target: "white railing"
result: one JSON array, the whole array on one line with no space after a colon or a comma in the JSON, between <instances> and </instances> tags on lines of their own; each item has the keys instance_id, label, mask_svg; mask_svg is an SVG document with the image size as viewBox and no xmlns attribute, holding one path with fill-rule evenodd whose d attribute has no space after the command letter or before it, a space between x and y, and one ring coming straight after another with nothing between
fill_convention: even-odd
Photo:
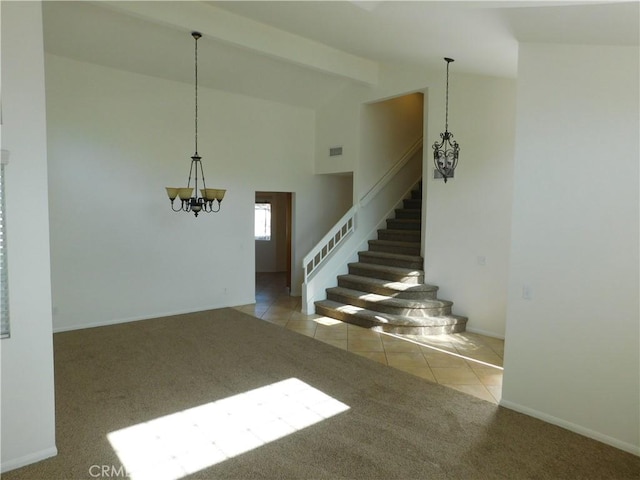
<instances>
[{"instance_id":1,"label":"white railing","mask_svg":"<svg viewBox=\"0 0 640 480\"><path fill-rule=\"evenodd\" d=\"M308 278L329 255L348 235L354 231L355 225L355 216L358 209L358 205L354 205L332 228L314 248L303 258L304 282L307 283Z\"/></svg>"},{"instance_id":2,"label":"white railing","mask_svg":"<svg viewBox=\"0 0 640 480\"><path fill-rule=\"evenodd\" d=\"M346 262L353 261L353 257L359 249L366 248L366 241L386 220L387 216L392 213L396 203L413 188L415 180L420 174L422 161L421 156L416 161L415 156L421 151L423 139L421 135L379 181L368 190L360 199L329 231L312 249L303 259L304 282L302 286L303 306L304 313L314 313L315 309L313 302L331 282L335 282L336 274L346 273ZM394 181L393 188L388 184L399 176L402 177L401 185ZM384 199L377 199L378 195L385 188ZM366 207L375 197L376 201L371 206ZM328 263L333 264L328 268L322 268ZM359 222L358 218L363 215L364 220ZM406 164L413 159L411 166ZM352 235L358 230L357 236Z\"/></svg>"},{"instance_id":3,"label":"white railing","mask_svg":"<svg viewBox=\"0 0 640 480\"><path fill-rule=\"evenodd\" d=\"M376 196L382 188L386 186L389 182L404 166L423 145L423 136L420 136L408 149L396 163L361 197L359 203L361 207L368 204L370 200Z\"/></svg>"}]
</instances>

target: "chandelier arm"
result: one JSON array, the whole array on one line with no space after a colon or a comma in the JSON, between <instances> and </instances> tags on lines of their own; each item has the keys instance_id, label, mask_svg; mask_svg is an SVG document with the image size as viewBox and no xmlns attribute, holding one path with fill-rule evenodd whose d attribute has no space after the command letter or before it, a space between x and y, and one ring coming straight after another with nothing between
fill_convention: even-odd
<instances>
[{"instance_id":1,"label":"chandelier arm","mask_svg":"<svg viewBox=\"0 0 640 480\"><path fill-rule=\"evenodd\" d=\"M221 202L220 200L216 200L211 202L211 208L210 212L216 213L220 211L221 206ZM218 208L217 209L213 209L214 202L218 202L217 203Z\"/></svg>"},{"instance_id":2,"label":"chandelier arm","mask_svg":"<svg viewBox=\"0 0 640 480\"><path fill-rule=\"evenodd\" d=\"M200 159L197 157L192 157L191 163L192 167L195 162L196 166L195 171L195 176L193 192L193 197L194 199L198 199L198 165L200 165L200 170L202 170L202 164L200 163Z\"/></svg>"},{"instance_id":3,"label":"chandelier arm","mask_svg":"<svg viewBox=\"0 0 640 480\"><path fill-rule=\"evenodd\" d=\"M192 176L193 168L194 161L192 157L189 174L187 188L190 188L190 184ZM197 175L197 170L196 173Z\"/></svg>"},{"instance_id":4,"label":"chandelier arm","mask_svg":"<svg viewBox=\"0 0 640 480\"><path fill-rule=\"evenodd\" d=\"M171 203L171 207L174 212L178 212L183 210L182 205L182 200L180 200L180 207L178 209L174 208L174 202L172 199Z\"/></svg>"},{"instance_id":5,"label":"chandelier arm","mask_svg":"<svg viewBox=\"0 0 640 480\"><path fill-rule=\"evenodd\" d=\"M200 171L202 179L202 183L203 187L202 188L206 190L206 185L204 173L201 160L200 162L199 160Z\"/></svg>"}]
</instances>

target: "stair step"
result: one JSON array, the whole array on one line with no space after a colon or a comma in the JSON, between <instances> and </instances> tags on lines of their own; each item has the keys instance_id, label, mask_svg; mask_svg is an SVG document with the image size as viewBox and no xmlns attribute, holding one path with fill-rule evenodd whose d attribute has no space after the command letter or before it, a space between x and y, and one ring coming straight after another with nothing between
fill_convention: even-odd
<instances>
[{"instance_id":1,"label":"stair step","mask_svg":"<svg viewBox=\"0 0 640 480\"><path fill-rule=\"evenodd\" d=\"M424 283L424 272L421 270L368 263L356 262L348 264L349 273L355 275L373 278L395 282L405 283L414 285Z\"/></svg>"},{"instance_id":2,"label":"stair step","mask_svg":"<svg viewBox=\"0 0 640 480\"><path fill-rule=\"evenodd\" d=\"M414 230L421 231L421 219L387 219L386 221L388 229L409 230Z\"/></svg>"},{"instance_id":3,"label":"stair step","mask_svg":"<svg viewBox=\"0 0 640 480\"><path fill-rule=\"evenodd\" d=\"M404 241L410 241L421 242L421 232L416 230L406 230L386 229L378 230L378 238L381 240Z\"/></svg>"},{"instance_id":4,"label":"stair step","mask_svg":"<svg viewBox=\"0 0 640 480\"><path fill-rule=\"evenodd\" d=\"M371 251L358 252L359 261L363 263L369 263L397 267L407 268L422 269L424 262L421 256Z\"/></svg>"},{"instance_id":5,"label":"stair step","mask_svg":"<svg viewBox=\"0 0 640 480\"><path fill-rule=\"evenodd\" d=\"M401 209L395 209L395 218L398 219L404 218L405 219L421 219L421 215L422 211L421 209L410 209L405 208Z\"/></svg>"},{"instance_id":6,"label":"stair step","mask_svg":"<svg viewBox=\"0 0 640 480\"><path fill-rule=\"evenodd\" d=\"M386 220L387 228L378 230L378 240L368 240L369 251L358 252L359 262L348 263L349 274L338 276L338 286L326 289L327 299L315 302L316 313L374 330L400 334L431 335L465 332L467 318L451 314L453 302L437 299L438 286L424 284L424 260L421 255L422 207L422 180L412 192L409 198L403 199L403 208L395 209L395 218Z\"/></svg>"},{"instance_id":7,"label":"stair step","mask_svg":"<svg viewBox=\"0 0 640 480\"><path fill-rule=\"evenodd\" d=\"M420 255L420 242L390 241L392 240L369 240L368 242L370 251L394 253L409 255Z\"/></svg>"},{"instance_id":8,"label":"stair step","mask_svg":"<svg viewBox=\"0 0 640 480\"><path fill-rule=\"evenodd\" d=\"M338 276L338 286L345 288L383 295L391 297L409 299L436 299L438 288L437 286L425 284L416 284L397 282L376 278L351 274L347 274Z\"/></svg>"},{"instance_id":9,"label":"stair step","mask_svg":"<svg viewBox=\"0 0 640 480\"><path fill-rule=\"evenodd\" d=\"M420 199L404 199L403 202L403 207L409 209L416 209L421 208L422 204L422 200Z\"/></svg>"},{"instance_id":10,"label":"stair step","mask_svg":"<svg viewBox=\"0 0 640 480\"><path fill-rule=\"evenodd\" d=\"M343 303L329 300L315 302L317 314L326 316L354 324L377 331L383 331L391 333L421 335L430 335L456 333L464 331L467 322L467 318L455 315L415 317L387 314L352 305L347 305Z\"/></svg>"},{"instance_id":11,"label":"stair step","mask_svg":"<svg viewBox=\"0 0 640 480\"><path fill-rule=\"evenodd\" d=\"M451 310L452 302L448 301L433 299L405 299L387 296L340 287L326 288L327 295L327 299L383 313L412 317L439 316L447 315L451 314Z\"/></svg>"}]
</instances>

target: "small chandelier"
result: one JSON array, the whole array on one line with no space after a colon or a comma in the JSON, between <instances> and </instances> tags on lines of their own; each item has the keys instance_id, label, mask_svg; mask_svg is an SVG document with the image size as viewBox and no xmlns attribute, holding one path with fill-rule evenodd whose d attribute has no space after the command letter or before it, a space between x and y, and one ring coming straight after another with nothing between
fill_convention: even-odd
<instances>
[{"instance_id":1,"label":"small chandelier","mask_svg":"<svg viewBox=\"0 0 640 480\"><path fill-rule=\"evenodd\" d=\"M440 133L441 141L433 143L434 157L434 163L436 168L446 183L448 178L452 178L458 162L459 152L459 145L453 138L453 134L448 131L448 112L449 90L449 64L455 60L446 57L443 59L447 62L446 79L446 106L445 129L444 133Z\"/></svg>"},{"instance_id":2,"label":"small chandelier","mask_svg":"<svg viewBox=\"0 0 640 480\"><path fill-rule=\"evenodd\" d=\"M191 34L195 40L195 153L191 158L191 163L187 187L183 188L166 187L166 191L168 196L171 201L171 207L173 211L177 211L193 212L196 218L200 212L218 212L221 207L221 201L223 200L226 190L222 189L208 189L206 185L200 156L198 154L198 71L197 40L202 37L201 33L193 31ZM200 174L203 189L198 190L199 178ZM179 202L176 209L174 201L179 196ZM193 187L191 186L192 176L194 180ZM199 191L202 196L197 196Z\"/></svg>"}]
</instances>

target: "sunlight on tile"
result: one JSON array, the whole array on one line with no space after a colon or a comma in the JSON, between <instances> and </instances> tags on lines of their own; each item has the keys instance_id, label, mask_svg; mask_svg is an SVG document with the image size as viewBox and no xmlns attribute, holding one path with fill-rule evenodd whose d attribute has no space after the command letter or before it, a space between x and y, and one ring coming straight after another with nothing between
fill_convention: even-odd
<instances>
[{"instance_id":1,"label":"sunlight on tile","mask_svg":"<svg viewBox=\"0 0 640 480\"><path fill-rule=\"evenodd\" d=\"M465 359L457 357L452 355L439 352L434 352L428 349L423 349L422 353L430 367L441 367L458 368L462 368L469 367Z\"/></svg>"},{"instance_id":2,"label":"sunlight on tile","mask_svg":"<svg viewBox=\"0 0 640 480\"><path fill-rule=\"evenodd\" d=\"M294 377L282 381L223 399L109 433L107 437L131 480L175 480L179 479L305 428L348 410L349 406Z\"/></svg>"},{"instance_id":3,"label":"sunlight on tile","mask_svg":"<svg viewBox=\"0 0 640 480\"><path fill-rule=\"evenodd\" d=\"M487 355L485 357L490 360L495 362L493 363L487 362L480 359L442 349L413 339L404 339L400 336L392 333L382 332L383 335L387 335L396 338L402 339L408 342L414 343L422 347L422 350L430 350L458 358L481 365L502 369L501 365L503 360L495 353L495 357ZM500 363L500 366L493 364L495 363Z\"/></svg>"},{"instance_id":4,"label":"sunlight on tile","mask_svg":"<svg viewBox=\"0 0 640 480\"><path fill-rule=\"evenodd\" d=\"M480 380L485 386L502 386L502 381L503 375L499 370L487 368L474 368L473 370Z\"/></svg>"},{"instance_id":5,"label":"sunlight on tile","mask_svg":"<svg viewBox=\"0 0 640 480\"><path fill-rule=\"evenodd\" d=\"M495 403L499 403L501 399L502 391L502 386L492 385L485 385L485 388L491 393L495 400Z\"/></svg>"},{"instance_id":6,"label":"sunlight on tile","mask_svg":"<svg viewBox=\"0 0 640 480\"><path fill-rule=\"evenodd\" d=\"M319 324L328 326L339 325L343 325L342 321L331 318L322 316L314 319L315 322Z\"/></svg>"}]
</instances>

